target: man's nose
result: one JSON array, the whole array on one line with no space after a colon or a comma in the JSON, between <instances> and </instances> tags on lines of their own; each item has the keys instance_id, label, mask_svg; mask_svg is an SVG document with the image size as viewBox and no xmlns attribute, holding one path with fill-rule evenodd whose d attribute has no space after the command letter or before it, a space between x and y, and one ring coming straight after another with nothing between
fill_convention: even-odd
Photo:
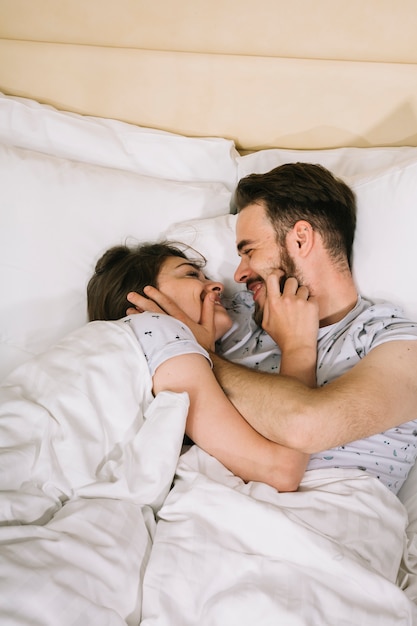
<instances>
[{"instance_id":1,"label":"man's nose","mask_svg":"<svg viewBox=\"0 0 417 626\"><path fill-rule=\"evenodd\" d=\"M241 258L240 262L234 274L234 278L235 282L241 283L246 282L249 276L249 268L246 259L242 258Z\"/></svg>"}]
</instances>

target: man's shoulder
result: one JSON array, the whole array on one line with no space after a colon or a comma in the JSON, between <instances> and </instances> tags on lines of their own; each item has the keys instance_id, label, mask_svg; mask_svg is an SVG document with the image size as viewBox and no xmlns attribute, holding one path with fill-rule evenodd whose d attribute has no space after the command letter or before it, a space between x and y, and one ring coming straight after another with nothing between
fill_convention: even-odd
<instances>
[{"instance_id":1,"label":"man's shoulder","mask_svg":"<svg viewBox=\"0 0 417 626\"><path fill-rule=\"evenodd\" d=\"M343 367L350 368L356 362L364 357L371 350L377 346L387 342L399 340L417 340L417 324L405 317L402 308L386 301L373 301L363 297L359 297L356 306L339 322L329 327L320 329L319 344L319 359L334 366L335 360L339 363L345 363Z\"/></svg>"},{"instance_id":2,"label":"man's shoulder","mask_svg":"<svg viewBox=\"0 0 417 626\"><path fill-rule=\"evenodd\" d=\"M406 316L402 307L389 301L381 300L371 300L361 296L350 320L350 324L356 324L358 327L363 326L368 328L373 327L387 330L396 328L417 337L417 323Z\"/></svg>"}]
</instances>

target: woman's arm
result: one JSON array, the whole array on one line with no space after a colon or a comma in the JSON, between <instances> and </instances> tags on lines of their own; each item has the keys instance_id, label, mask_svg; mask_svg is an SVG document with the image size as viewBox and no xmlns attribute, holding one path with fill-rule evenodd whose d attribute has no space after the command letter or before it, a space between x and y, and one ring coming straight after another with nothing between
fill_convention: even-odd
<instances>
[{"instance_id":1,"label":"woman's arm","mask_svg":"<svg viewBox=\"0 0 417 626\"><path fill-rule=\"evenodd\" d=\"M295 491L304 473L308 460L308 456L286 448L265 438L254 430L242 417L226 397L216 380L208 362L203 356L196 354L186 354L171 358L163 363L157 368L153 378L154 393L165 390L176 392L187 391L190 399L190 407L186 425L186 433L194 442L211 455L215 457L232 472L246 481L254 481L265 482L280 491Z\"/></svg>"}]
</instances>

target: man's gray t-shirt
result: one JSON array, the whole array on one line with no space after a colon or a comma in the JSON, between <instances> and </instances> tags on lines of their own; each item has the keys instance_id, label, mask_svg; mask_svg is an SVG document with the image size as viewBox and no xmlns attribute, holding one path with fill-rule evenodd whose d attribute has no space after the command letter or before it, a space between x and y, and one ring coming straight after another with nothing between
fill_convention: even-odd
<instances>
[{"instance_id":1,"label":"man's gray t-shirt","mask_svg":"<svg viewBox=\"0 0 417 626\"><path fill-rule=\"evenodd\" d=\"M417 339L417 325L404 317L401 309L387 302L374 303L360 296L356 305L340 322L320 329L318 338L317 385L322 386L341 376L355 365L373 348L388 341ZM417 406L416 419L405 424L376 435L316 454L311 455L307 470L329 467L359 468L377 477L393 492L397 493L407 476L417 457ZM232 329L217 343L216 352L227 359L261 371L279 373L281 352L276 344L263 330L256 326L252 318L253 308L252 293L241 292L224 304L235 321Z\"/></svg>"}]
</instances>

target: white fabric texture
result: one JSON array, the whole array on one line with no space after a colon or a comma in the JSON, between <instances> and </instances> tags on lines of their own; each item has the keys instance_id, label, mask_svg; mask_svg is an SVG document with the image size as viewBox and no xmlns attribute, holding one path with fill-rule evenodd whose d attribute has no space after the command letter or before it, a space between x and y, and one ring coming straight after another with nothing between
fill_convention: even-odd
<instances>
[{"instance_id":1,"label":"white fabric texture","mask_svg":"<svg viewBox=\"0 0 417 626\"><path fill-rule=\"evenodd\" d=\"M140 618L142 581L155 529L155 515L170 489L182 443L188 406L188 394L160 393L154 400L151 391L152 383L146 360L130 327L120 322L93 322L68 336L50 351L24 364L10 375L0 388L0 437L2 444L0 459L0 622L5 625L28 624L42 626L82 623L100 626L104 624L137 624Z\"/></svg>"},{"instance_id":2,"label":"white fabric texture","mask_svg":"<svg viewBox=\"0 0 417 626\"><path fill-rule=\"evenodd\" d=\"M417 621L417 608L395 584L399 561L405 539L406 513L398 499L374 478L354 471L333 471L317 470L306 475L297 493L280 493L261 483L243 483L214 459L195 446L181 458L174 487L160 511L153 549L144 580L142 626L206 626L210 625L247 626L334 624L345 626L353 624L411 626Z\"/></svg>"},{"instance_id":3,"label":"white fabric texture","mask_svg":"<svg viewBox=\"0 0 417 626\"><path fill-rule=\"evenodd\" d=\"M131 244L163 238L165 230L178 221L194 218L228 214L230 207L231 192L221 183L180 182L164 180L73 161L22 149L0 145L0 184L2 191L2 209L0 219L0 283L2 296L0 307L0 378L27 358L48 348L66 334L86 322L86 286L99 256L110 246L127 243Z\"/></svg>"},{"instance_id":4,"label":"white fabric texture","mask_svg":"<svg viewBox=\"0 0 417 626\"><path fill-rule=\"evenodd\" d=\"M178 320L170 316L157 313L143 312L141 315L135 314L124 318L123 322L129 324L137 339L142 349L146 359L151 376L153 376L157 368L168 359L181 355L191 353L200 355L207 359L211 365L211 360L207 351L201 346L197 342L191 330L184 324Z\"/></svg>"},{"instance_id":5,"label":"white fabric texture","mask_svg":"<svg viewBox=\"0 0 417 626\"><path fill-rule=\"evenodd\" d=\"M51 106L41 104L31 99L0 94L0 143L28 149L73 160L122 170L157 178L193 182L220 182L230 189L234 188L236 181L236 151L233 141L214 137L190 137L139 126L115 120L60 111Z\"/></svg>"},{"instance_id":6,"label":"white fabric texture","mask_svg":"<svg viewBox=\"0 0 417 626\"><path fill-rule=\"evenodd\" d=\"M234 280L234 273L239 263L239 258L236 250L235 239L235 227L237 215L229 214L211 218L187 220L174 225L167 229L166 236L170 241L181 241L201 253L207 261L205 272L209 278L224 283L226 296L230 297L239 289L244 290L246 285L238 285Z\"/></svg>"},{"instance_id":7,"label":"white fabric texture","mask_svg":"<svg viewBox=\"0 0 417 626\"><path fill-rule=\"evenodd\" d=\"M407 164L415 161L417 154L417 147L372 147L366 148L346 147L333 149L313 150L267 149L258 151L242 156L237 156L238 170L238 179L252 173L263 173L285 163L305 162L323 165L336 175L345 179L353 180L357 177L367 176L374 178L394 167L402 167Z\"/></svg>"}]
</instances>

